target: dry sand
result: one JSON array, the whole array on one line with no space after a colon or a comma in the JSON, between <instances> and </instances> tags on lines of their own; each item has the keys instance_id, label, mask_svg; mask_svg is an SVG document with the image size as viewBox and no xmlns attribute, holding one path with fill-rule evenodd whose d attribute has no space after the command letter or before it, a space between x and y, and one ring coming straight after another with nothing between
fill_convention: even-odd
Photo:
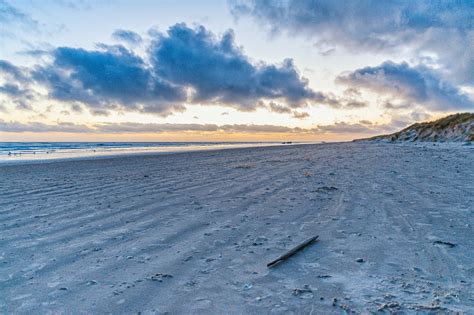
<instances>
[{"instance_id":1,"label":"dry sand","mask_svg":"<svg viewBox=\"0 0 474 315\"><path fill-rule=\"evenodd\" d=\"M200 152L21 165L0 165L0 313L201 313L222 314L255 313L329 313L377 311L430 312L457 311L474 314L474 166L474 149L468 146L421 146L381 144L342 143ZM271 270L265 264L313 235L319 235L319 241ZM454 247L436 241L454 243Z\"/></svg>"}]
</instances>

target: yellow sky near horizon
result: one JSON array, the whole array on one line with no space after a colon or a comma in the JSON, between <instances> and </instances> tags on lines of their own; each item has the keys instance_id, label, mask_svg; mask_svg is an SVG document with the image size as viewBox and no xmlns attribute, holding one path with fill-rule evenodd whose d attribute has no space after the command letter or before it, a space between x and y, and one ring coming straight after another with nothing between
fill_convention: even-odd
<instances>
[{"instance_id":1,"label":"yellow sky near horizon","mask_svg":"<svg viewBox=\"0 0 474 315\"><path fill-rule=\"evenodd\" d=\"M60 103L55 109L50 109L48 113L31 114L31 112L25 112L23 117L18 116L18 111L13 114L0 113L0 122L39 123L53 126L58 123L65 122L73 122L78 125L93 127L98 124L130 123L145 124L193 124L202 125L209 124L219 126L236 124L261 126L265 124L272 126L279 126L293 128L301 128L303 132L263 132L213 131L180 131L172 132L168 131L158 132L52 132L8 132L0 131L0 142L39 142L43 141L60 142L78 141L93 142L132 142L141 142L168 141L172 142L243 141L345 141L372 136L381 133L375 131L371 133L343 132L330 131L320 132L316 131L310 132L304 131L321 126L332 126L338 123L355 123L366 120L366 116L380 118L369 120L375 125L390 124L390 117L377 111L377 107L362 109L360 116L353 110L349 112L321 106L307 108L306 111L311 113L310 118L302 120L293 119L288 115L269 112L265 109L259 109L253 112L241 112L231 108L216 106L189 105L185 112L172 115L165 118L154 115L129 112L122 114L113 113L109 116L95 116L86 111L82 113L65 115L59 112L65 108ZM446 112L432 114L429 120L439 118L446 115ZM230 113L223 116L222 113Z\"/></svg>"},{"instance_id":2,"label":"yellow sky near horizon","mask_svg":"<svg viewBox=\"0 0 474 315\"><path fill-rule=\"evenodd\" d=\"M310 134L278 133L232 133L212 132L200 133L196 132L162 133L139 133L135 134L125 133L106 134L90 133L72 133L52 132L38 133L30 132L16 133L0 132L0 142L209 142L253 142L266 141L273 142L288 141L301 142L324 141L349 141L354 139L367 137L367 134L322 134L324 135Z\"/></svg>"}]
</instances>

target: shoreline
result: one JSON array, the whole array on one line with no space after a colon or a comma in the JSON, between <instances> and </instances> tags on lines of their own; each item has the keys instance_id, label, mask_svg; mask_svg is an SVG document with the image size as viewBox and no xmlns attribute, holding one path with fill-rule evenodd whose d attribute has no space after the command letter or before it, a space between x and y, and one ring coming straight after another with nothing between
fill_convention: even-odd
<instances>
[{"instance_id":1,"label":"shoreline","mask_svg":"<svg viewBox=\"0 0 474 315\"><path fill-rule=\"evenodd\" d=\"M182 150L156 151L150 150L134 152L115 152L107 151L100 154L95 154L80 156L60 157L62 156L43 158L38 158L33 154L22 155L28 159L23 159L16 157L11 157L11 160L4 159L0 159L0 167L7 165L25 165L36 164L51 163L69 161L94 160L99 159L113 159L123 157L163 155L176 154L192 152L198 152L215 151L239 149L264 148L266 147L270 148L275 147L288 146L311 145L334 143L344 143L342 142L305 142L303 143L294 142L290 143L261 143L236 145L209 147L191 148L181 147ZM46 157L46 154L41 154ZM55 153L58 155L62 153Z\"/></svg>"},{"instance_id":2,"label":"shoreline","mask_svg":"<svg viewBox=\"0 0 474 315\"><path fill-rule=\"evenodd\" d=\"M469 143L459 142L388 142L378 141L370 142L363 140L352 141L316 142L308 142L302 143L294 142L290 144L286 143L271 143L262 145L227 147L215 147L199 149L191 149L171 151L156 151L120 153L113 153L101 155L68 157L56 157L47 159L9 160L0 160L0 167L22 165L29 165L55 163L73 161L113 160L114 159L140 157L148 157L191 153L204 152L214 152L232 150L268 148L290 147L347 144L351 143L364 145L377 146L409 147L418 148L451 149L463 149L474 150L474 146Z\"/></svg>"}]
</instances>

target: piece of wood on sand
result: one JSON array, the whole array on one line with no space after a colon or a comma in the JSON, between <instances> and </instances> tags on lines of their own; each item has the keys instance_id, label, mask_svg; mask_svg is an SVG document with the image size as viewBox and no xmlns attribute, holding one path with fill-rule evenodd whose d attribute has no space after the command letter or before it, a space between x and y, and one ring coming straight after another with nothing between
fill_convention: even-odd
<instances>
[{"instance_id":1,"label":"piece of wood on sand","mask_svg":"<svg viewBox=\"0 0 474 315\"><path fill-rule=\"evenodd\" d=\"M270 268L281 262L287 259L303 249L318 239L319 236L316 236L309 239L297 246L292 249L283 255L271 262L266 265Z\"/></svg>"}]
</instances>

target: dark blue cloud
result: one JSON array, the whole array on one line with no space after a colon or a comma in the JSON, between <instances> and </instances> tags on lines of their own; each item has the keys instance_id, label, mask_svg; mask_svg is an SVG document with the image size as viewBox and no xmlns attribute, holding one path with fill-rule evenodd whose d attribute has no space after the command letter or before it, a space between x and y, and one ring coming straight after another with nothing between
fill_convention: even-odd
<instances>
[{"instance_id":1,"label":"dark blue cloud","mask_svg":"<svg viewBox=\"0 0 474 315\"><path fill-rule=\"evenodd\" d=\"M70 101L79 101L97 109L119 108L146 111L166 115L172 110L178 110L182 109L181 103L187 99L184 90L169 83L156 76L143 59L122 46L108 46L102 45L100 50L89 51L79 48L59 47L53 51L54 62L50 66L37 68L34 74L35 79L48 85L51 97L61 100Z\"/></svg>"},{"instance_id":2,"label":"dark blue cloud","mask_svg":"<svg viewBox=\"0 0 474 315\"><path fill-rule=\"evenodd\" d=\"M469 97L456 87L442 80L437 73L430 69L422 66L412 67L405 63L398 64L388 61L376 67L367 67L359 69L347 74L342 75L337 78L337 82L347 85L353 88L364 88L381 95L386 95L405 104L418 104L431 109L437 110L474 109L474 102L468 98Z\"/></svg>"},{"instance_id":3,"label":"dark blue cloud","mask_svg":"<svg viewBox=\"0 0 474 315\"><path fill-rule=\"evenodd\" d=\"M421 0L417 1L405 0L386 1L370 0L341 1L323 0L290 0L282 1L260 0L250 0L246 1L233 1L231 7L234 15L252 15L275 31L287 30L297 33L303 32L309 35L319 37L326 37L330 40L340 43L353 44L382 48L398 44L404 38L403 34L412 36L412 31L418 32L428 30L432 28L452 28L460 30L472 30L474 26L474 4L471 0L457 1L443 1Z\"/></svg>"},{"instance_id":4,"label":"dark blue cloud","mask_svg":"<svg viewBox=\"0 0 474 315\"><path fill-rule=\"evenodd\" d=\"M0 73L4 76L8 76L10 80L21 81L27 81L29 80L22 69L5 60L0 60Z\"/></svg>"},{"instance_id":5,"label":"dark blue cloud","mask_svg":"<svg viewBox=\"0 0 474 315\"><path fill-rule=\"evenodd\" d=\"M0 93L8 95L14 97L22 96L24 94L24 90L19 87L18 85L12 84L6 83L8 84L0 85Z\"/></svg>"},{"instance_id":6,"label":"dark blue cloud","mask_svg":"<svg viewBox=\"0 0 474 315\"><path fill-rule=\"evenodd\" d=\"M277 65L262 63L252 63L239 47L235 44L233 32L229 31L219 38L203 27L190 28L183 24L176 24L170 28L166 34L152 33L153 40L144 57L139 56L121 45L112 45L98 44L96 50L87 50L79 48L61 47L54 49L51 54L53 61L50 65L38 67L33 71L33 77L36 81L48 85L50 98L71 102L80 102L90 107L93 114L113 109L146 111L164 115L184 109L183 103L219 104L234 107L240 110L253 110L259 106L265 106L263 101L276 100L284 101L289 107L299 107L308 102L327 102L326 96L309 88L307 80L301 77L292 61L288 59Z\"/></svg>"},{"instance_id":7,"label":"dark blue cloud","mask_svg":"<svg viewBox=\"0 0 474 315\"><path fill-rule=\"evenodd\" d=\"M143 40L141 36L137 33L132 31L120 29L118 29L113 32L112 37L117 40L126 42L127 43L134 45L136 45L140 44Z\"/></svg>"},{"instance_id":8,"label":"dark blue cloud","mask_svg":"<svg viewBox=\"0 0 474 315\"><path fill-rule=\"evenodd\" d=\"M250 111L274 101L285 105L287 113L292 113L294 108L302 107L308 104L323 103L335 107L351 107L349 101L314 91L309 86L308 80L302 77L291 59L286 59L280 64L269 64L262 62L252 62L236 44L233 32L229 31L219 37L203 27L190 28L183 24L176 24L170 28L166 34L152 33L153 39L144 56L139 56L129 49L121 45L98 44L95 50L66 47L53 48L48 52L52 60L31 69L22 69L4 61L0 61L0 69L15 81L18 89L13 86L4 86L0 91L25 105L29 85L33 82L43 85L47 88L49 98L66 102L74 106L82 105L89 108L92 114L106 115L111 110L125 110L149 112L165 115L184 110L184 103L218 104L232 107L245 111ZM22 98L18 97L21 92L20 87L24 90ZM282 112L274 107L269 106L271 110Z\"/></svg>"},{"instance_id":9,"label":"dark blue cloud","mask_svg":"<svg viewBox=\"0 0 474 315\"><path fill-rule=\"evenodd\" d=\"M260 99L281 99L296 106L305 102L315 100L323 100L324 96L315 92L308 87L308 81L300 76L292 60L287 59L280 65L266 64L262 62L254 65L235 43L233 31L228 31L221 37L217 37L202 26L192 29L183 24L176 24L168 30L167 34L159 34L150 49L150 55L155 73L159 76L176 84L192 88L194 92L193 98L194 102L213 103L221 103L235 106L242 110L253 110Z\"/></svg>"},{"instance_id":10,"label":"dark blue cloud","mask_svg":"<svg viewBox=\"0 0 474 315\"><path fill-rule=\"evenodd\" d=\"M28 110L32 110L31 102L34 101L36 93L30 88L30 84L32 83L27 70L18 67L4 60L0 60L0 77L5 83L0 86L0 94L7 96L7 103L14 104L17 109Z\"/></svg>"},{"instance_id":11,"label":"dark blue cloud","mask_svg":"<svg viewBox=\"0 0 474 315\"><path fill-rule=\"evenodd\" d=\"M231 8L235 16L250 15L273 32L285 31L295 35L302 35L311 37L322 43L329 43L347 48L350 52L361 51L396 51L412 47L414 53L425 52L435 52L452 79L463 83L474 84L474 0L444 1L420 0L417 1L407 0L384 1L372 0L339 1L327 0L288 0L284 1L262 0L243 0L241 1L232 1Z\"/></svg>"}]
</instances>

